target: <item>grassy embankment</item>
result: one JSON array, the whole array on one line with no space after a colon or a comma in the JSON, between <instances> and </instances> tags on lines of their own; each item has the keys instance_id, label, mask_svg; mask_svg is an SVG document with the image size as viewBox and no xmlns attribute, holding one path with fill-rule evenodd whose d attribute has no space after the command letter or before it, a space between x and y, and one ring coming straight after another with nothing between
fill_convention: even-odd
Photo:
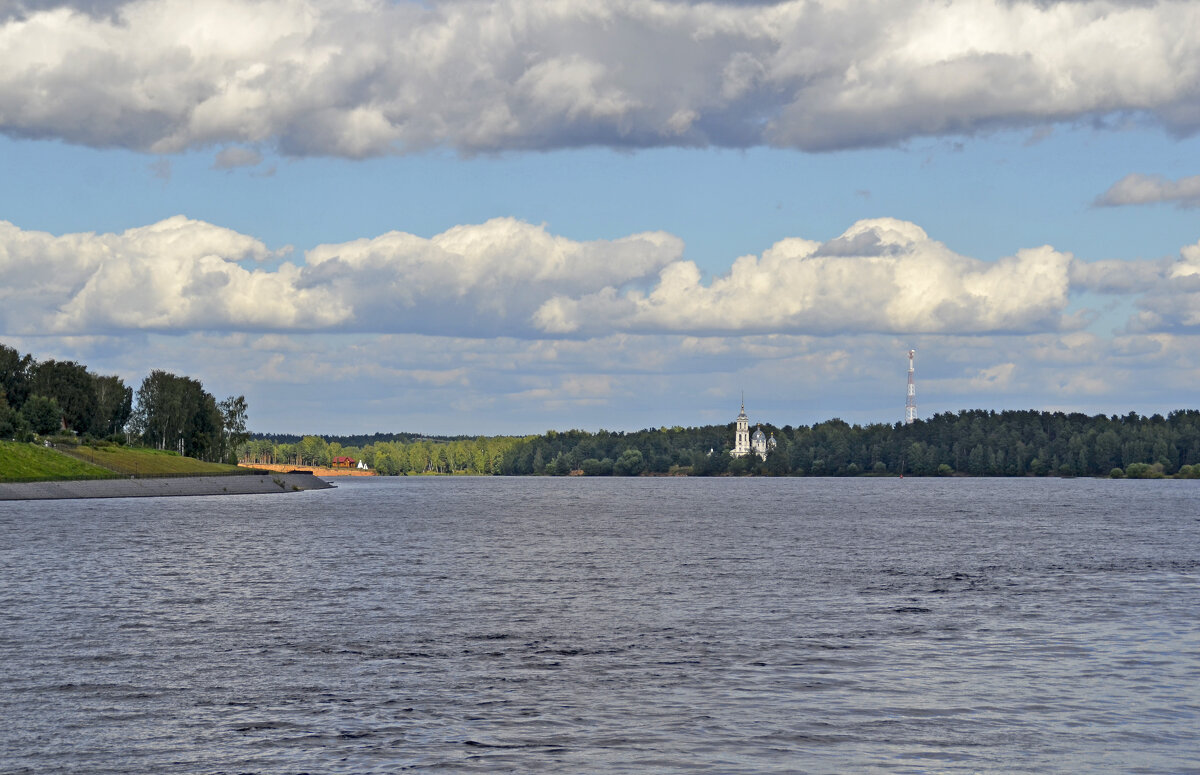
<instances>
[{"instance_id":1,"label":"grassy embankment","mask_svg":"<svg viewBox=\"0 0 1200 775\"><path fill-rule=\"evenodd\" d=\"M30 443L0 441L0 482L22 482L97 479L116 478L118 473L63 454L55 450Z\"/></svg>"},{"instance_id":2,"label":"grassy embankment","mask_svg":"<svg viewBox=\"0 0 1200 775\"><path fill-rule=\"evenodd\" d=\"M149 475L153 476L176 475L197 475L244 474L251 473L248 469L226 464L207 462L181 456L174 452L142 448L111 446L90 447L81 445L77 447L62 447L64 453L124 475Z\"/></svg>"},{"instance_id":3,"label":"grassy embankment","mask_svg":"<svg viewBox=\"0 0 1200 775\"><path fill-rule=\"evenodd\" d=\"M159 450L110 446L97 447L60 445L55 448L46 448L36 444L0 442L0 482L56 481L141 476L252 474L252 470L224 464L206 462Z\"/></svg>"}]
</instances>

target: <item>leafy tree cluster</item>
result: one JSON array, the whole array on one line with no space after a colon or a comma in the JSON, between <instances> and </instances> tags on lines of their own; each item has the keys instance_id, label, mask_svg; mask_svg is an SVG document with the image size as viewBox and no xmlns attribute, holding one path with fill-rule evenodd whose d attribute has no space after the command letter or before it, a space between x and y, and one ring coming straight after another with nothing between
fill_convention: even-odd
<instances>
[{"instance_id":1,"label":"leafy tree cluster","mask_svg":"<svg viewBox=\"0 0 1200 775\"><path fill-rule=\"evenodd\" d=\"M344 445L336 439L347 437L304 436L293 443L278 443L271 438L257 438L242 444L239 450L239 458L247 463L322 466L330 466L337 457L347 457L363 461L379 475L457 474L490 475L499 473L504 454L521 439L510 437L484 437L441 440L406 433L408 441L379 441L360 446Z\"/></svg>"},{"instance_id":2,"label":"leafy tree cluster","mask_svg":"<svg viewBox=\"0 0 1200 775\"><path fill-rule=\"evenodd\" d=\"M94 374L77 362L49 360L40 362L28 354L23 355L13 348L0 344L0 438L27 438L32 434L49 434L64 430L100 438L109 438L121 434L132 410L132 392L119 377Z\"/></svg>"},{"instance_id":3,"label":"leafy tree cluster","mask_svg":"<svg viewBox=\"0 0 1200 775\"><path fill-rule=\"evenodd\" d=\"M728 454L734 425L647 430L630 433L551 432L516 444L505 456L500 472L511 475L564 475L574 472L586 475L635 475L639 473L685 473L695 475L737 475L741 474L847 476L872 474L1010 476L1191 476L1200 464L1200 411L1180 410L1166 416L1065 414L1060 412L967 410L937 415L911 424L853 426L837 418L811 426L762 426L764 431L775 435L778 445L764 462L753 456L734 459Z\"/></svg>"},{"instance_id":4,"label":"leafy tree cluster","mask_svg":"<svg viewBox=\"0 0 1200 775\"><path fill-rule=\"evenodd\" d=\"M30 439L33 434L51 434L64 431L87 437L125 442L131 437L142 444L210 461L227 461L246 438L247 405L244 396L230 397L219 403L197 380L154 370L143 382L136 395L136 408L133 390L119 377L92 374L84 365L71 361L40 361L0 343L0 438Z\"/></svg>"},{"instance_id":5,"label":"leafy tree cluster","mask_svg":"<svg viewBox=\"0 0 1200 775\"><path fill-rule=\"evenodd\" d=\"M159 449L176 451L180 454L203 460L222 461L234 459L236 450L246 439L247 405L244 396L230 397L218 403L212 394L207 392L198 380L155 370L145 378L137 393L137 406L129 421L129 429L143 444Z\"/></svg>"}]
</instances>

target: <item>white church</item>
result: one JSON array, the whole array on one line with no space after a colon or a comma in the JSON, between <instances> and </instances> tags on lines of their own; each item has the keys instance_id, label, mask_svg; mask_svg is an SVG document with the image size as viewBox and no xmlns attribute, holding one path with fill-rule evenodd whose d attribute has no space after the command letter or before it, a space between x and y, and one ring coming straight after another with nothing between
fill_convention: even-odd
<instances>
[{"instance_id":1,"label":"white church","mask_svg":"<svg viewBox=\"0 0 1200 775\"><path fill-rule=\"evenodd\" d=\"M749 422L744 407L744 397L743 397L741 409L736 419L735 439L734 446L730 453L734 457L739 458L751 454L757 454L764 462L769 452L774 450L778 444L772 432L769 438L763 433L760 425L751 435L748 428Z\"/></svg>"}]
</instances>

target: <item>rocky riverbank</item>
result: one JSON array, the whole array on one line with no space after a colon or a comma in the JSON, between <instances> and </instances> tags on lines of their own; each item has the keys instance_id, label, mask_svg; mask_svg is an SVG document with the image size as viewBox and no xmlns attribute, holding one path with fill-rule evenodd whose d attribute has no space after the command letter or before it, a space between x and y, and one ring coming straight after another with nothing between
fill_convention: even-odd
<instances>
[{"instance_id":1,"label":"rocky riverbank","mask_svg":"<svg viewBox=\"0 0 1200 775\"><path fill-rule=\"evenodd\" d=\"M22 500L190 496L250 494L274 494L333 488L331 484L309 473L270 473L261 475L170 477L159 478L7 483L0 483L0 500Z\"/></svg>"}]
</instances>

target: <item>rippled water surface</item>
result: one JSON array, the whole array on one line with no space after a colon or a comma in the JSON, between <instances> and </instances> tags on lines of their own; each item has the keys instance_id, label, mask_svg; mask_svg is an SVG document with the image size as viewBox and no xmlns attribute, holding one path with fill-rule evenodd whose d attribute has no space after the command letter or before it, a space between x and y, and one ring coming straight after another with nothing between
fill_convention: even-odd
<instances>
[{"instance_id":1,"label":"rippled water surface","mask_svg":"<svg viewBox=\"0 0 1200 775\"><path fill-rule=\"evenodd\" d=\"M835 479L455 479L344 480L337 490L271 496L0 503L0 770L7 773L478 772L1200 772L1200 482L1179 481Z\"/></svg>"}]
</instances>

